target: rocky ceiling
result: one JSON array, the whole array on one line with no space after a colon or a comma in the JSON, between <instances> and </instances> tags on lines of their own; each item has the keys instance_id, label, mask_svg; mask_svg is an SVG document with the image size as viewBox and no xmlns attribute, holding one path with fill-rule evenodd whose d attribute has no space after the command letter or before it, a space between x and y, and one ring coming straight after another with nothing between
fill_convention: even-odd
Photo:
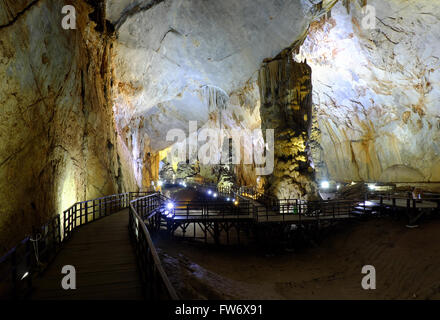
<instances>
[{"instance_id":1,"label":"rocky ceiling","mask_svg":"<svg viewBox=\"0 0 440 320\"><path fill-rule=\"evenodd\" d=\"M281 0L277 1L249 0L234 1L170 0L163 1L107 0L106 15L116 28L116 39L113 49L113 105L118 131L130 150L134 162L142 166L145 153L161 150L172 144L165 139L168 129L177 128L187 130L189 121L197 120L200 126L209 123L211 108L226 107L229 126L259 127L260 118L247 116L255 113L252 107L259 107L259 97L249 91L255 92L257 72L264 61L273 58L286 48L301 46L297 61L306 59L312 70L314 117L314 128L311 136L312 156L318 179L331 179L342 181L430 182L440 181L440 110L439 106L440 22L438 1L423 0L357 1L338 1ZM365 14L360 7L366 3L375 9L374 27L370 29L362 25ZM251 106L252 110L236 111L244 106ZM331 16L323 16L331 8ZM240 123L234 118L246 118ZM248 102L240 99L247 95Z\"/></svg>"},{"instance_id":2,"label":"rocky ceiling","mask_svg":"<svg viewBox=\"0 0 440 320\"><path fill-rule=\"evenodd\" d=\"M268 1L264 0L230 0L214 1L192 0L139 1L131 0L108 0L106 4L107 17L116 27L117 39L114 49L114 109L119 130L124 134L130 134L131 144L144 145L149 144L152 151L163 149L169 145L165 138L167 130L174 128L188 129L188 121L198 120L202 124L208 120L210 101L217 102L227 100L230 94L242 88L256 73L264 59L273 57L299 39L303 39L310 22L325 11L335 1L287 0ZM137 152L143 147L136 147Z\"/></svg>"}]
</instances>

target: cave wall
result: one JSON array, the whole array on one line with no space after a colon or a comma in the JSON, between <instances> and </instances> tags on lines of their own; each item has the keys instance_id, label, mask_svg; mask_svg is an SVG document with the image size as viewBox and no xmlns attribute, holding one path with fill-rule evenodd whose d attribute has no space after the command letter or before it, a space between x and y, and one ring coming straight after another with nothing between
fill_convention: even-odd
<instances>
[{"instance_id":1,"label":"cave wall","mask_svg":"<svg viewBox=\"0 0 440 320\"><path fill-rule=\"evenodd\" d=\"M261 63L265 58L273 57L300 38L304 38L309 22L324 11L337 0L282 0L278 1L254 0L207 0L155 1L133 0L107 0L106 10L108 19L115 25L117 38L114 48L114 62L115 69L113 97L116 122L120 132L131 131L133 121L140 121L144 123L142 131L149 137L150 148L154 153L171 145L165 138L167 131L171 128L187 130L189 121L198 121L202 125L209 121L209 106L206 102L205 88L214 88L230 97L237 91L243 89L258 70Z\"/></svg>"},{"instance_id":2,"label":"cave wall","mask_svg":"<svg viewBox=\"0 0 440 320\"><path fill-rule=\"evenodd\" d=\"M312 152L318 179L331 179L339 181L404 182L440 182L440 15L440 2L427 0L390 1L368 0L368 4L375 9L374 28L366 28L363 23L365 15L360 7L361 1L349 1L349 13L340 1L332 10L331 17L312 23L308 35L296 57L299 62L305 59L312 69L313 99L317 124L312 134L313 142Z\"/></svg>"},{"instance_id":3,"label":"cave wall","mask_svg":"<svg viewBox=\"0 0 440 320\"><path fill-rule=\"evenodd\" d=\"M208 115L208 119L206 123L198 121L198 134L205 129L224 130L224 135L219 141L219 145L223 146L221 152L229 152L227 136L232 134L233 131L245 134L250 131L261 128L260 111L260 95L257 80L257 76L253 76L244 87L231 93L225 100L221 108L217 106L212 106ZM249 186L256 185L257 176L255 164L251 164L245 163L246 155L252 157L253 146L259 144L261 148L264 143L263 138L255 138L252 144L242 138L240 142L240 163L204 164L201 162L197 162L197 178L210 183L217 183L222 180L232 181L238 185ZM173 151L182 148L189 143L187 138L184 141L175 143L164 151L162 156L167 158ZM163 176L171 176L171 167L178 168L178 159L172 160L171 166L167 166L163 172ZM199 141L198 145L200 150L205 141ZM182 178L175 169L175 174L176 178ZM219 154L219 160L223 155Z\"/></svg>"},{"instance_id":4,"label":"cave wall","mask_svg":"<svg viewBox=\"0 0 440 320\"><path fill-rule=\"evenodd\" d=\"M137 188L128 157L129 153L125 150L115 130L111 104L109 104L111 39L104 26L91 21L88 15L95 9L84 1L63 1L57 0L23 1L3 0L0 4L0 76L3 80L0 86L0 222L0 254L14 245L35 227L80 200L84 200ZM64 30L61 25L63 15L60 9L66 4L73 4L76 9L76 30ZM96 21L100 22L99 16L103 11L97 10L94 15Z\"/></svg>"},{"instance_id":5,"label":"cave wall","mask_svg":"<svg viewBox=\"0 0 440 320\"><path fill-rule=\"evenodd\" d=\"M261 105L260 109L261 125L262 130L273 129L275 140L274 146L268 146L275 149L275 157L273 174L265 178L266 182L265 191L281 199L310 199L316 197L316 187L314 181L314 171L311 165L309 154L310 150L308 143L310 134L312 113L312 93L311 68L305 63L294 62L290 52L281 55L273 60L265 63L260 70L258 81L260 92Z\"/></svg>"}]
</instances>

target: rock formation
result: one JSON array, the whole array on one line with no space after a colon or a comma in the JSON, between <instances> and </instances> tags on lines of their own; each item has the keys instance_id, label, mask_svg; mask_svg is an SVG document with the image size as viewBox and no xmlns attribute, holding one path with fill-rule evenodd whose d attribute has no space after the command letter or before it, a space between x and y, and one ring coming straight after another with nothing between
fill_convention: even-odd
<instances>
[{"instance_id":1,"label":"rock formation","mask_svg":"<svg viewBox=\"0 0 440 320\"><path fill-rule=\"evenodd\" d=\"M175 143L166 139L169 129L182 129L187 135L189 121L197 121L197 130L208 128L231 130L275 129L275 164L273 176L258 178L255 164L239 163L199 164L197 170L185 162L180 165L178 176L192 176L221 184L261 185L265 179L267 190L278 197L312 197L320 180L410 183L425 183L424 188L440 182L440 3L432 0L367 0L368 5L376 11L372 21L362 6L366 1L306 0L101 0L0 0L0 75L3 80L0 89L0 252L9 248L36 226L78 201L114 193L148 188L159 176L160 161L167 148ZM73 4L76 10L76 29L66 30L61 27L63 5ZM241 146L242 153L265 145L263 138L254 138ZM160 176L168 177L177 173L178 163L165 163L160 172ZM222 147L227 140L219 140Z\"/></svg>"},{"instance_id":2,"label":"rock formation","mask_svg":"<svg viewBox=\"0 0 440 320\"><path fill-rule=\"evenodd\" d=\"M6 0L0 2L0 77L2 81L0 91L0 253L10 248L31 231L31 227L40 225L50 217L60 213L77 201L84 200L137 188L131 167L131 160L115 131L109 95L111 86L109 65L112 49L111 35L106 29L106 25L100 24L102 12L98 7L94 8L83 1L75 1L77 30L64 30L61 26L61 9L68 1L51 0L37 1L24 1ZM95 11L95 21L90 20L88 15Z\"/></svg>"},{"instance_id":3,"label":"rock formation","mask_svg":"<svg viewBox=\"0 0 440 320\"><path fill-rule=\"evenodd\" d=\"M311 68L305 63L298 63L293 60L290 51L264 64L259 73L259 81L261 104L260 110L261 120L261 126L263 130L274 129L275 145L267 147L275 149L275 158L273 174L266 178L266 191L280 199L314 198L316 191L314 180L313 169L310 165L308 144L311 126L312 106L312 95Z\"/></svg>"},{"instance_id":4,"label":"rock formation","mask_svg":"<svg viewBox=\"0 0 440 320\"><path fill-rule=\"evenodd\" d=\"M320 148L325 156L321 158L318 151L314 155L316 164L324 161L328 171L327 177L324 169L322 177L342 181L401 182L440 182L440 108L439 104L440 70L440 2L427 0L392 1L368 0L367 4L376 11L373 20L368 21L368 12L361 8L361 1L348 1L349 12L340 1L332 10L331 18L313 22L297 57L298 61L306 59L312 69L313 97L320 134Z\"/></svg>"}]
</instances>

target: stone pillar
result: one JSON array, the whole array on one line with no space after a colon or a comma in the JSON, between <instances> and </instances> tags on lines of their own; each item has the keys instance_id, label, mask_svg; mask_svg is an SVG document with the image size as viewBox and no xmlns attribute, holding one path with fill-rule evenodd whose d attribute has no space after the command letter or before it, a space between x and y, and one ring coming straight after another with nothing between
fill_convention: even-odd
<instances>
[{"instance_id":1,"label":"stone pillar","mask_svg":"<svg viewBox=\"0 0 440 320\"><path fill-rule=\"evenodd\" d=\"M274 169L273 174L265 178L265 191L280 199L293 198L314 199L317 194L317 188L314 179L314 171L311 165L308 144L311 126L312 108L312 95L311 68L305 63L297 63L292 59L290 54L286 54L264 64L260 70L258 82L260 90L261 108L260 106L261 126L264 133L266 129L274 129L275 149Z\"/></svg>"}]
</instances>

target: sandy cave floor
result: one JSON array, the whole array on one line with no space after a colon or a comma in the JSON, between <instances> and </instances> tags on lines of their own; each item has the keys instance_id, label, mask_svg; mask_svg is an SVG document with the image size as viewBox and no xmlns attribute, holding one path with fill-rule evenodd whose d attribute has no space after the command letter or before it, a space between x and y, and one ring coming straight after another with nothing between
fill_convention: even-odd
<instances>
[{"instance_id":1,"label":"sandy cave floor","mask_svg":"<svg viewBox=\"0 0 440 320\"><path fill-rule=\"evenodd\" d=\"M425 221L416 229L407 229L404 222L385 218L378 220L373 220L341 225L335 229L335 233L325 238L319 246L305 249L299 253L279 252L274 255L254 247L216 247L198 243L167 240L162 237L156 241L165 269L178 293L183 299L440 299L440 220ZM361 269L366 264L376 267L377 290L363 290L361 286L362 276Z\"/></svg>"}]
</instances>

